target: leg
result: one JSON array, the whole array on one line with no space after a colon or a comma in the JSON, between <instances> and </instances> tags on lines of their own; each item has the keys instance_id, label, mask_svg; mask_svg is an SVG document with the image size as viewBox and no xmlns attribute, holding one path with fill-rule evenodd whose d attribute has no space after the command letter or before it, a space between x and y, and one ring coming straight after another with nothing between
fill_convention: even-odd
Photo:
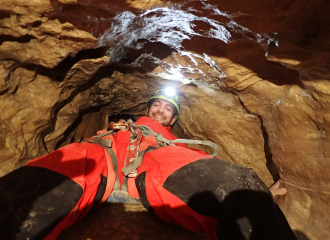
<instances>
[{"instance_id":1,"label":"leg","mask_svg":"<svg viewBox=\"0 0 330 240\"><path fill-rule=\"evenodd\" d=\"M268 189L252 169L216 159L212 158L207 158L194 161L178 169L166 177L161 187L154 190L149 190L149 188L154 188L159 180L154 181L148 175L148 171L137 178L136 184L140 194L142 202L153 209L158 216L164 216L163 211L178 223L184 226L194 216L200 223L206 232L209 232L209 236L215 239L228 240L234 239L241 240L261 240L266 239L271 240L275 240L285 239L290 240L296 239L283 214L277 205ZM205 219L199 216L204 216L216 220L216 224L212 226L212 221ZM171 198L177 202L177 207L166 200ZM161 201L154 200L155 191L160 196ZM180 215L189 214L191 215L185 219ZM175 211L168 210L168 206L175 209ZM180 200L177 201L170 195L173 195ZM206 220L210 222L207 225L202 222ZM196 213L191 213L187 212L189 209ZM188 208L182 207L183 202ZM215 227L215 229L206 229L210 227Z\"/></svg>"},{"instance_id":2,"label":"leg","mask_svg":"<svg viewBox=\"0 0 330 240\"><path fill-rule=\"evenodd\" d=\"M101 146L93 144L85 143L80 144L74 143L53 152L47 155L28 162L26 166L20 168L0 178L0 191L2 195L0 198L0 233L1 239L32 240L44 239L47 240L55 239L60 231L76 222L86 214L93 206L97 206L101 201L106 190L108 168L104 150ZM109 176L114 180L115 176Z\"/></svg>"},{"instance_id":3,"label":"leg","mask_svg":"<svg viewBox=\"0 0 330 240\"><path fill-rule=\"evenodd\" d=\"M0 235L2 239L44 239L70 212L77 203L81 196L83 191L81 187L75 182L69 178L63 175L45 168L37 167L31 167L25 166L6 175L0 179L0 192L3 193L0 199Z\"/></svg>"}]
</instances>

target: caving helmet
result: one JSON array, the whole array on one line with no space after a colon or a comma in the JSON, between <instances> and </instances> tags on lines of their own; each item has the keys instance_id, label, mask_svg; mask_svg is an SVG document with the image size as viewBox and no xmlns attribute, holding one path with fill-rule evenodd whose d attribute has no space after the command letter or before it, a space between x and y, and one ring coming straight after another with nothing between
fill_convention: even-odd
<instances>
[{"instance_id":1,"label":"caving helmet","mask_svg":"<svg viewBox=\"0 0 330 240\"><path fill-rule=\"evenodd\" d=\"M174 89L170 87L165 88L167 89L162 90L158 90L153 93L149 99L147 103L147 108L149 109L151 106L154 99L162 99L167 101L173 104L176 110L174 116L176 120L177 120L179 116L180 106L180 102L179 97Z\"/></svg>"}]
</instances>

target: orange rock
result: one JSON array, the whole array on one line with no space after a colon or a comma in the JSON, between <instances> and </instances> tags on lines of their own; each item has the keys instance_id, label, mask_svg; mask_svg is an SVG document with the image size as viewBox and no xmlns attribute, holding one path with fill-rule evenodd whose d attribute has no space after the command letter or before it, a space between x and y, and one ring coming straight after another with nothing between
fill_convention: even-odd
<instances>
[{"instance_id":1,"label":"orange rock","mask_svg":"<svg viewBox=\"0 0 330 240\"><path fill-rule=\"evenodd\" d=\"M181 90L182 112L172 131L181 138L209 139L219 146L219 158L252 167L266 184L271 185L279 176L289 193L279 198L278 202L294 230L312 240L330 238L328 219L330 213L329 194L330 144L329 139L330 123L329 48L329 4L322 0L272 2L258 1L202 1L112 1L104 0L86 1L64 0L55 1L41 0L3 0L0 8L0 176L71 141L87 137L105 125L106 119L124 116L142 116L145 112L145 102L153 91L171 84ZM124 12L128 13L121 23L115 17ZM143 15L143 9L149 9L148 15ZM221 41L221 33L227 36ZM179 45L170 44L178 40Z\"/></svg>"}]
</instances>

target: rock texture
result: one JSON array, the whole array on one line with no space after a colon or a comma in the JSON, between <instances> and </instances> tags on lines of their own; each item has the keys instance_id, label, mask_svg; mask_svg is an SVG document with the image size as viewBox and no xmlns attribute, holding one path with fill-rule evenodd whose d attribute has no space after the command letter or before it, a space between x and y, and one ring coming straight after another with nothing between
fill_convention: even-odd
<instances>
[{"instance_id":1,"label":"rock texture","mask_svg":"<svg viewBox=\"0 0 330 240\"><path fill-rule=\"evenodd\" d=\"M329 207L330 179L328 172L330 168L330 84L329 17L330 3L325 0L304 1L286 0L280 2L268 1L187 1L183 0L161 1L130 0L126 1L90 0L1 0L0 8L0 175L4 175L32 159L43 155L61 146L91 136L96 130L107 127L107 121L129 116L135 118L145 114L145 101L154 90L170 85L175 87L181 92L182 112L172 131L181 138L207 139L216 143L220 149L219 158L252 167L269 186L278 178L288 190L288 195L278 198L278 203L300 239L330 239Z\"/></svg>"},{"instance_id":2,"label":"rock texture","mask_svg":"<svg viewBox=\"0 0 330 240\"><path fill-rule=\"evenodd\" d=\"M95 211L88 214L85 218L75 225L63 231L58 237L59 240L67 240L88 239L99 240L108 239L125 240L129 239L140 240L152 240L156 239L163 240L171 239L190 240L208 240L206 234L192 232L180 226L176 226L165 223L158 218L147 211L142 205L128 204L105 204Z\"/></svg>"}]
</instances>

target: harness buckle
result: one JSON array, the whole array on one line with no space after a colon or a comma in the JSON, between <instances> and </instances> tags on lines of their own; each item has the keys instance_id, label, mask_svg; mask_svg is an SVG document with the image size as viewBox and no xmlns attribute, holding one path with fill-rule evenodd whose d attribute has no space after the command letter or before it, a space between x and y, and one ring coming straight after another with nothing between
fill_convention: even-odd
<instances>
[{"instance_id":1,"label":"harness buckle","mask_svg":"<svg viewBox=\"0 0 330 240\"><path fill-rule=\"evenodd\" d=\"M128 178L129 177L133 178L137 176L137 170L135 170L133 171L128 174Z\"/></svg>"}]
</instances>

